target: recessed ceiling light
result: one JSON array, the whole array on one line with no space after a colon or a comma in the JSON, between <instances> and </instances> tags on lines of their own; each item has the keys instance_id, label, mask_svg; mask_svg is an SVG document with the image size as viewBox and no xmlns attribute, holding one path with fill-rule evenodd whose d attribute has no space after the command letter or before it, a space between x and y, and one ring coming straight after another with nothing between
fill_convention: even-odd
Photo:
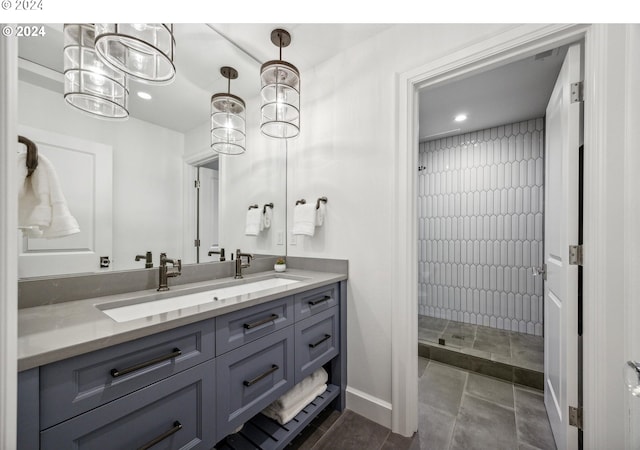
<instances>
[{"instance_id":1,"label":"recessed ceiling light","mask_svg":"<svg viewBox=\"0 0 640 450\"><path fill-rule=\"evenodd\" d=\"M454 120L457 122L461 122L466 120L467 118L468 117L464 114L460 114L456 116Z\"/></svg>"},{"instance_id":2,"label":"recessed ceiling light","mask_svg":"<svg viewBox=\"0 0 640 450\"><path fill-rule=\"evenodd\" d=\"M147 100L150 100L152 97L149 93L141 91L138 91L137 94L140 98Z\"/></svg>"}]
</instances>

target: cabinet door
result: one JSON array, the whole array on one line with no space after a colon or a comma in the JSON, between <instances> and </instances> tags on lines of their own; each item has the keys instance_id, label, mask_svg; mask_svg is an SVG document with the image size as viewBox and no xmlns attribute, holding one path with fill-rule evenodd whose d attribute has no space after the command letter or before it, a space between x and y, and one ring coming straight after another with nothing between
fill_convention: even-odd
<instances>
[{"instance_id":1,"label":"cabinet door","mask_svg":"<svg viewBox=\"0 0 640 450\"><path fill-rule=\"evenodd\" d=\"M295 319L297 321L311 316L326 310L338 304L339 300L339 293L338 284L332 284L334 285L325 286L301 293L294 296Z\"/></svg>"},{"instance_id":2,"label":"cabinet door","mask_svg":"<svg viewBox=\"0 0 640 450\"><path fill-rule=\"evenodd\" d=\"M293 327L287 327L221 356L216 359L217 366L216 387L218 430L220 437L225 436L263 409L294 385L293 360L294 356Z\"/></svg>"},{"instance_id":3,"label":"cabinet door","mask_svg":"<svg viewBox=\"0 0 640 450\"><path fill-rule=\"evenodd\" d=\"M153 446L153 450L170 449L211 449L216 442L214 408L213 404L215 361L211 360L74 418L41 432L41 449L46 450L75 449L82 450L137 449L156 442Z\"/></svg>"},{"instance_id":4,"label":"cabinet door","mask_svg":"<svg viewBox=\"0 0 640 450\"><path fill-rule=\"evenodd\" d=\"M214 356L214 320L210 319L161 333L43 366L40 373L41 419L41 429L47 428L69 418L123 396L209 359ZM126 372L138 365L138 369Z\"/></svg>"},{"instance_id":5,"label":"cabinet door","mask_svg":"<svg viewBox=\"0 0 640 450\"><path fill-rule=\"evenodd\" d=\"M299 322L295 323L295 383L299 383L306 377L338 354L339 350L339 312L337 307L334 307Z\"/></svg>"}]
</instances>

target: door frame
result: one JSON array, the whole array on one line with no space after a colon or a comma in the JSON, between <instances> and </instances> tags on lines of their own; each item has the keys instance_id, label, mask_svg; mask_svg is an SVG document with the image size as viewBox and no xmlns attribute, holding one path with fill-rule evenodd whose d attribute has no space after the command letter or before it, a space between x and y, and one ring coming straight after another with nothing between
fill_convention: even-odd
<instances>
[{"instance_id":1,"label":"door frame","mask_svg":"<svg viewBox=\"0 0 640 450\"><path fill-rule=\"evenodd\" d=\"M18 257L17 240L18 225L16 165L18 145L16 140L17 132L17 90L18 74L17 59L18 52L17 37L3 37L0 41L0 150L0 215L0 276L0 448L15 449L17 432L17 302Z\"/></svg>"},{"instance_id":2,"label":"door frame","mask_svg":"<svg viewBox=\"0 0 640 450\"><path fill-rule=\"evenodd\" d=\"M475 42L463 49L423 66L398 74L396 78L397 119L396 126L397 151L394 170L395 192L392 228L393 242L393 270L391 284L395 296L391 319L392 325L392 431L410 437L417 429L418 392L417 387L417 296L418 273L417 262L417 207L415 200L417 193L418 135L418 90L422 88L465 76L476 74L566 44L584 39L587 56L585 73L592 72L602 61L604 53L597 54L594 50L591 25L554 24L550 25L518 25L492 37ZM605 152L603 143L597 147L592 133L586 137L586 147L601 155ZM589 191L604 187L604 179L592 178L588 172L585 176L594 184ZM590 437L599 430L594 421L585 435ZM600 129L604 116L598 120L589 122L589 126ZM593 111L600 106L596 97L590 105ZM593 392L586 386L585 395ZM587 423L593 416L588 414ZM585 298L592 296L585 292Z\"/></svg>"}]
</instances>

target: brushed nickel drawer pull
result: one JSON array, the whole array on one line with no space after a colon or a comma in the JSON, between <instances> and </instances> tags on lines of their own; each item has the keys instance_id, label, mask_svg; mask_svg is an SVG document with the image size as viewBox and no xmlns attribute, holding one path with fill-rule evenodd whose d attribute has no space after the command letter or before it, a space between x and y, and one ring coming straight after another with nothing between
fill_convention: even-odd
<instances>
[{"instance_id":1,"label":"brushed nickel drawer pull","mask_svg":"<svg viewBox=\"0 0 640 450\"><path fill-rule=\"evenodd\" d=\"M308 303L310 306L314 306L320 303L330 300L332 297L328 295L326 295L321 298L314 300L308 302Z\"/></svg>"},{"instance_id":2,"label":"brushed nickel drawer pull","mask_svg":"<svg viewBox=\"0 0 640 450\"><path fill-rule=\"evenodd\" d=\"M266 377L274 372L279 369L279 366L273 364L271 368L262 374L251 380L246 381L248 380L243 381L244 386L249 387Z\"/></svg>"},{"instance_id":3,"label":"brushed nickel drawer pull","mask_svg":"<svg viewBox=\"0 0 640 450\"><path fill-rule=\"evenodd\" d=\"M172 428L150 441L137 449L140 450L147 450L160 442L170 436L174 434L183 428L182 424L178 421L175 421Z\"/></svg>"},{"instance_id":4,"label":"brushed nickel drawer pull","mask_svg":"<svg viewBox=\"0 0 640 450\"><path fill-rule=\"evenodd\" d=\"M166 360L176 357L181 355L181 350L178 348L174 348L172 353L162 356L156 358L142 363L137 364L121 370L115 368L110 371L111 376L115 378L147 367Z\"/></svg>"},{"instance_id":5,"label":"brushed nickel drawer pull","mask_svg":"<svg viewBox=\"0 0 640 450\"><path fill-rule=\"evenodd\" d=\"M244 326L245 329L251 329L257 327L266 323L274 321L279 318L279 315L275 314L273 314L269 317L252 323L245 323Z\"/></svg>"},{"instance_id":6,"label":"brushed nickel drawer pull","mask_svg":"<svg viewBox=\"0 0 640 450\"><path fill-rule=\"evenodd\" d=\"M331 335L329 334L325 334L324 337L315 343L310 343L309 346L310 348L314 348L316 347L327 340L331 338Z\"/></svg>"}]
</instances>

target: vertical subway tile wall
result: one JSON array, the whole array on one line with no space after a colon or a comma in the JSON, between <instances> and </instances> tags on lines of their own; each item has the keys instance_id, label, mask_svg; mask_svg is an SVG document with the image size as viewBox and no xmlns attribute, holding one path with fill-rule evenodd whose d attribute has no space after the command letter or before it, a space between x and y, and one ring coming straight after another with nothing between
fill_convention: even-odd
<instances>
[{"instance_id":1,"label":"vertical subway tile wall","mask_svg":"<svg viewBox=\"0 0 640 450\"><path fill-rule=\"evenodd\" d=\"M542 336L543 326L543 277L532 275L531 268L543 265L543 245L544 119L539 118L445 138L419 143L419 191L418 196L419 232L419 314Z\"/></svg>"}]
</instances>

